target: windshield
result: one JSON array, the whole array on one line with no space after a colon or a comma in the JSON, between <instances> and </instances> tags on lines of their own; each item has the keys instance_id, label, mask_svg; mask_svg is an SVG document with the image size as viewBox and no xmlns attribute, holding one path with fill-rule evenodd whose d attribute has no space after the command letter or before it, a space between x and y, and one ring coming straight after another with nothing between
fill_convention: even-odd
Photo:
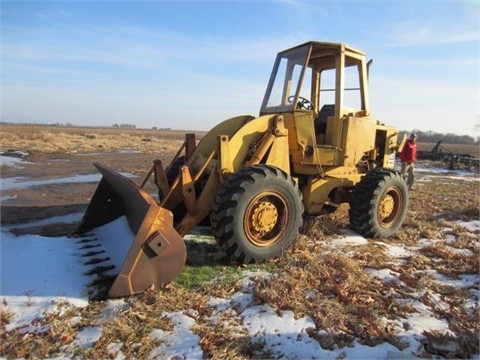
<instances>
[{"instance_id":1,"label":"windshield","mask_svg":"<svg viewBox=\"0 0 480 360\"><path fill-rule=\"evenodd\" d=\"M278 54L262 105L261 113L268 113L292 111L296 102L296 98L302 85L302 75L306 62L309 50L309 46L308 45L283 53Z\"/></svg>"}]
</instances>

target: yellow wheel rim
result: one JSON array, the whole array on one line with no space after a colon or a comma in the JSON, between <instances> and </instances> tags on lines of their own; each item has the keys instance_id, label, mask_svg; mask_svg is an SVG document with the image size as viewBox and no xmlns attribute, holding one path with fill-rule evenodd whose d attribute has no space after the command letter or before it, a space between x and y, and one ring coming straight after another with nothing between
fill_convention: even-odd
<instances>
[{"instance_id":1,"label":"yellow wheel rim","mask_svg":"<svg viewBox=\"0 0 480 360\"><path fill-rule=\"evenodd\" d=\"M399 188L393 187L388 189L382 196L379 202L377 214L377 218L380 225L385 228L388 228L394 225L401 214L402 206L401 204L402 194Z\"/></svg>"},{"instance_id":2,"label":"yellow wheel rim","mask_svg":"<svg viewBox=\"0 0 480 360\"><path fill-rule=\"evenodd\" d=\"M257 246L264 247L270 246L279 239L286 226L289 213L287 203L285 198L281 193L273 191L263 192L259 194L251 200L247 207L244 218L244 226L247 237L251 243Z\"/></svg>"}]
</instances>

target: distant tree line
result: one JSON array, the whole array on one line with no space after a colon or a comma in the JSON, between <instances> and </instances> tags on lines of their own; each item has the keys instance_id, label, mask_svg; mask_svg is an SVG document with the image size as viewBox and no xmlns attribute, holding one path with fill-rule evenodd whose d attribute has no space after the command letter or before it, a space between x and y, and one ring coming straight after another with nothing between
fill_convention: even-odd
<instances>
[{"instance_id":1,"label":"distant tree line","mask_svg":"<svg viewBox=\"0 0 480 360\"><path fill-rule=\"evenodd\" d=\"M440 140L446 144L457 144L476 145L480 145L480 135L475 138L471 136L467 135L458 135L450 133L445 134L437 133L431 130L424 132L420 130L414 130L417 136L419 142L434 143ZM400 131L400 140L406 132L407 135L411 132L405 131Z\"/></svg>"}]
</instances>

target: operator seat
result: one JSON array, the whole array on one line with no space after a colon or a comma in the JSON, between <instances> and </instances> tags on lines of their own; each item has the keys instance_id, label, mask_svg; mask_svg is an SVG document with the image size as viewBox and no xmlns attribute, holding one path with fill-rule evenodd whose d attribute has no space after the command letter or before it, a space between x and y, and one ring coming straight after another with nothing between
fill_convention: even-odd
<instances>
[{"instance_id":1,"label":"operator seat","mask_svg":"<svg viewBox=\"0 0 480 360\"><path fill-rule=\"evenodd\" d=\"M335 105L333 104L326 104L324 105L323 105L317 117L314 121L315 134L317 135L322 133L326 133L327 119L328 117L333 116L334 116L335 112Z\"/></svg>"}]
</instances>

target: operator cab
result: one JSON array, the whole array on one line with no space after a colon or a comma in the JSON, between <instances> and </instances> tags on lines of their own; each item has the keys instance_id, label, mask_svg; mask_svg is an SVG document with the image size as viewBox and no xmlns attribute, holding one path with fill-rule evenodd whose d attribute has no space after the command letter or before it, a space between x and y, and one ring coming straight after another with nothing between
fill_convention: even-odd
<instances>
[{"instance_id":1,"label":"operator cab","mask_svg":"<svg viewBox=\"0 0 480 360\"><path fill-rule=\"evenodd\" d=\"M328 144L329 140L327 128L335 126L326 124L339 119L346 115L361 117L369 115L367 80L367 66L364 53L343 44L318 42L309 42L278 53L260 111L260 115L279 113L288 113L309 112L317 140L317 144L334 145L336 144Z\"/></svg>"}]
</instances>

